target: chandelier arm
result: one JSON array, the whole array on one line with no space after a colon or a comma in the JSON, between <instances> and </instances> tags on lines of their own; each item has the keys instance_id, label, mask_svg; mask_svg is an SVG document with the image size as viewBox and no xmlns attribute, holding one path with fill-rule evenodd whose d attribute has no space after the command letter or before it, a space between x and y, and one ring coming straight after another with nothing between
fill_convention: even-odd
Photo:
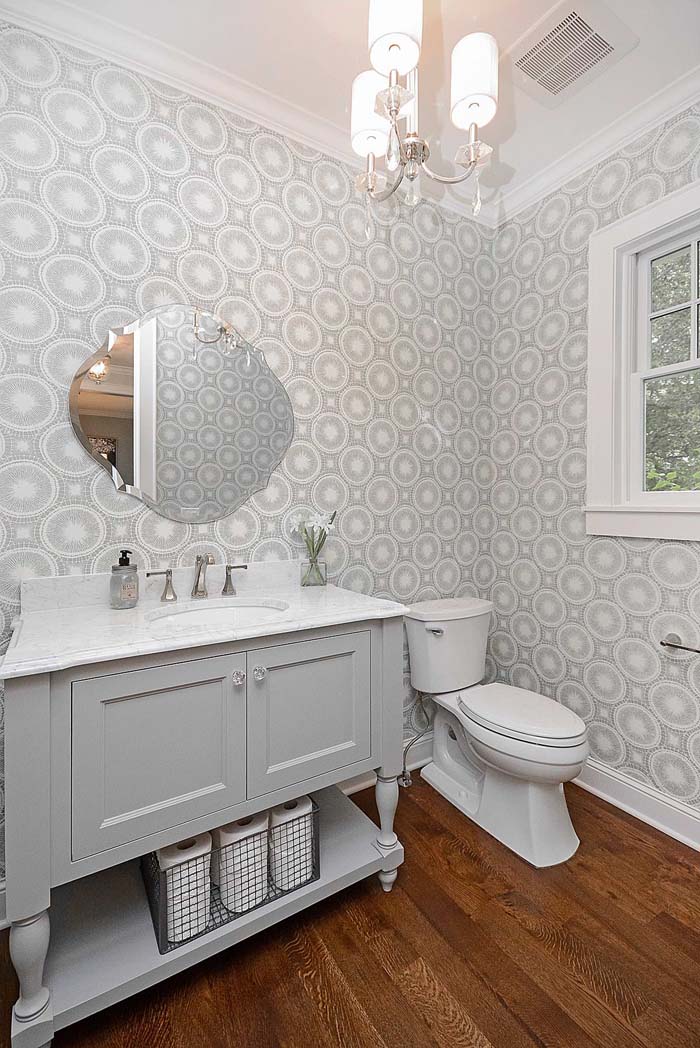
<instances>
[{"instance_id":1,"label":"chandelier arm","mask_svg":"<svg viewBox=\"0 0 700 1048\"><path fill-rule=\"evenodd\" d=\"M422 163L422 168L428 176L433 180L443 184L458 184L467 180L473 173L477 165L477 161L471 161L463 174L455 176L443 176L431 170L427 163Z\"/></svg>"},{"instance_id":2,"label":"chandelier arm","mask_svg":"<svg viewBox=\"0 0 700 1048\"><path fill-rule=\"evenodd\" d=\"M393 195L393 193L397 190L404 178L405 165L401 164L396 179L393 184L382 191L377 193L367 188L367 192L371 200L375 202L383 202Z\"/></svg>"},{"instance_id":3,"label":"chandelier arm","mask_svg":"<svg viewBox=\"0 0 700 1048\"><path fill-rule=\"evenodd\" d=\"M221 333L212 339L203 339L200 335L196 333L195 336L198 343L204 345L211 345L215 344L220 341L223 333Z\"/></svg>"},{"instance_id":4,"label":"chandelier arm","mask_svg":"<svg viewBox=\"0 0 700 1048\"><path fill-rule=\"evenodd\" d=\"M399 146L399 155L402 171L409 159L405 149L404 142L400 133L398 125L398 120L397 116L393 116L392 121L393 126Z\"/></svg>"}]
</instances>

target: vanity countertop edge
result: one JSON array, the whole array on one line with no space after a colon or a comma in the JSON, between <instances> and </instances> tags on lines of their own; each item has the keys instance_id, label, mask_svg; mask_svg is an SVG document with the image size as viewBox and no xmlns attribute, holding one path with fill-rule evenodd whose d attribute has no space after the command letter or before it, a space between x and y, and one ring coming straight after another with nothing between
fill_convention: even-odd
<instances>
[{"instance_id":1,"label":"vanity countertop edge","mask_svg":"<svg viewBox=\"0 0 700 1048\"><path fill-rule=\"evenodd\" d=\"M14 620L10 644L0 663L0 680L55 672L97 662L104 662L150 654L235 642L363 621L402 617L408 609L404 605L387 599L373 597L330 585L320 588L246 589L245 597L284 601L290 606L277 620L239 627L182 629L165 636L153 636L149 620L158 604L143 602L133 609L115 610L107 606L92 604L44 610L27 610Z\"/></svg>"}]
</instances>

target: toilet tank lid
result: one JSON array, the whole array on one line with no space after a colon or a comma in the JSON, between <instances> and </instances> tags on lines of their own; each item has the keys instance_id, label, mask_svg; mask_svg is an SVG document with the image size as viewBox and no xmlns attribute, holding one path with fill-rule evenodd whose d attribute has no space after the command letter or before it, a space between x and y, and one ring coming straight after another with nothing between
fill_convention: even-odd
<instances>
[{"instance_id":1,"label":"toilet tank lid","mask_svg":"<svg viewBox=\"0 0 700 1048\"><path fill-rule=\"evenodd\" d=\"M419 602L409 605L408 611L404 614L405 618L426 622L437 622L470 618L489 613L493 610L494 604L490 601L473 598L446 598Z\"/></svg>"}]
</instances>

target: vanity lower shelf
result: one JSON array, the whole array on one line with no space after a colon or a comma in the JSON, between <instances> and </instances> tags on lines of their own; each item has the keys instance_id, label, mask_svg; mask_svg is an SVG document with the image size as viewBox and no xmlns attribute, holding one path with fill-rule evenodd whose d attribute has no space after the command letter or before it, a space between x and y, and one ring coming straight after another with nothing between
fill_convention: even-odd
<instances>
[{"instance_id":1,"label":"vanity lower shelf","mask_svg":"<svg viewBox=\"0 0 700 1048\"><path fill-rule=\"evenodd\" d=\"M51 910L51 944L47 960L45 981L51 991L55 1029L60 1029L167 978L223 950L380 870L394 868L403 861L403 848L399 843L389 852L381 852L376 845L377 826L335 786L313 793L319 807L321 878L195 940L168 954L159 954L138 861L133 861L53 890Z\"/></svg>"}]
</instances>

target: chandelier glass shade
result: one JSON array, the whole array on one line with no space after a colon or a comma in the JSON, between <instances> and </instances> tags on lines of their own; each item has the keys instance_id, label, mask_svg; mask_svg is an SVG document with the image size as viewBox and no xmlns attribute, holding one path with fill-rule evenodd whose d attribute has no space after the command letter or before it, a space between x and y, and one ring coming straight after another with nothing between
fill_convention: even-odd
<instances>
[{"instance_id":1,"label":"chandelier glass shade","mask_svg":"<svg viewBox=\"0 0 700 1048\"><path fill-rule=\"evenodd\" d=\"M423 19L422 0L370 0L368 42L370 62L376 71L387 78L394 69L402 76L407 75L418 63L422 39L422 23Z\"/></svg>"},{"instance_id":2,"label":"chandelier glass shade","mask_svg":"<svg viewBox=\"0 0 700 1048\"><path fill-rule=\"evenodd\" d=\"M386 85L386 78L373 70L368 70L356 76L352 86L351 135L352 148L360 157L367 157L369 153L380 155L386 153L390 124L386 116L378 114L375 107L377 95Z\"/></svg>"},{"instance_id":3,"label":"chandelier glass shade","mask_svg":"<svg viewBox=\"0 0 700 1048\"><path fill-rule=\"evenodd\" d=\"M422 172L438 183L453 185L463 182L475 175L476 188L472 213L477 214L481 205L478 181L479 168L488 162L492 149L480 139L479 131L495 117L498 101L498 46L493 36L483 32L469 34L458 41L452 52L450 116L455 127L466 132L466 141L457 151L454 162L461 170L452 175L439 174L429 166L430 148L418 130L418 64L422 39L422 0L370 0L368 44L372 69L359 74L352 85L351 138L353 151L366 160L365 171L356 178L357 191L365 195L368 203L388 199L404 182L407 187L405 202L414 206L420 199L418 180ZM383 158L388 177L377 170L377 161Z\"/></svg>"},{"instance_id":4,"label":"chandelier glass shade","mask_svg":"<svg viewBox=\"0 0 700 1048\"><path fill-rule=\"evenodd\" d=\"M461 39L455 46L452 53L451 74L451 120L458 129L468 130L472 123L476 123L480 128L486 126L496 114L498 98L498 47L494 37L486 33L473 33Z\"/></svg>"}]
</instances>

